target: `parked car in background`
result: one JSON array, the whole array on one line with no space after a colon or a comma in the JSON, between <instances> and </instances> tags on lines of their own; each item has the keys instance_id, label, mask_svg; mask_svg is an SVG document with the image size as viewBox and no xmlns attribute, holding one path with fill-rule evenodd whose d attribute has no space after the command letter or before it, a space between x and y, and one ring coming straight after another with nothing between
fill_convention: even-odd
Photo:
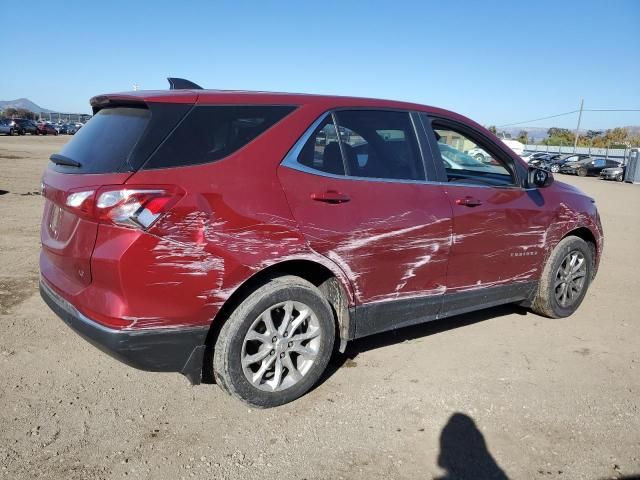
<instances>
[{"instance_id":1,"label":"parked car in background","mask_svg":"<svg viewBox=\"0 0 640 480\"><path fill-rule=\"evenodd\" d=\"M522 155L524 151L524 144L516 140L509 139L505 139L501 138L500 140L508 147L518 155Z\"/></svg>"},{"instance_id":2,"label":"parked car in background","mask_svg":"<svg viewBox=\"0 0 640 480\"><path fill-rule=\"evenodd\" d=\"M73 124L65 124L60 127L60 129L59 133L62 134L74 135L77 131L77 127Z\"/></svg>"},{"instance_id":3,"label":"parked car in background","mask_svg":"<svg viewBox=\"0 0 640 480\"><path fill-rule=\"evenodd\" d=\"M563 164L560 168L560 173L573 174L580 176L599 175L602 170L606 168L611 168L620 166L620 163L612 160L602 159L594 159L590 157L577 161L569 161Z\"/></svg>"},{"instance_id":4,"label":"parked car in background","mask_svg":"<svg viewBox=\"0 0 640 480\"><path fill-rule=\"evenodd\" d=\"M488 131L463 116L437 108L386 100L257 92L189 90L145 91L101 95L91 100L95 115L51 160L42 178L44 209L41 226L40 293L50 308L83 337L125 363L146 370L180 372L197 385L210 372L222 390L254 406L271 407L292 401L310 390L324 372L337 340L340 351L357 338L501 304L518 303L551 318L568 317L579 307L597 270L603 246L602 226L592 198L526 163ZM454 137L489 152L500 166L487 165L443 142Z\"/></svg>"},{"instance_id":5,"label":"parked car in background","mask_svg":"<svg viewBox=\"0 0 640 480\"><path fill-rule=\"evenodd\" d=\"M0 134L12 135L14 134L12 125L11 124L9 119L0 119Z\"/></svg>"},{"instance_id":6,"label":"parked car in background","mask_svg":"<svg viewBox=\"0 0 640 480\"><path fill-rule=\"evenodd\" d=\"M586 154L563 154L549 162L549 170L555 173L559 173L561 168L565 163L576 162L586 160L591 158L591 156Z\"/></svg>"},{"instance_id":7,"label":"parked car in background","mask_svg":"<svg viewBox=\"0 0 640 480\"><path fill-rule=\"evenodd\" d=\"M37 125L37 130L38 134L45 135L58 135L58 132L54 126L48 123L44 122Z\"/></svg>"},{"instance_id":8,"label":"parked car in background","mask_svg":"<svg viewBox=\"0 0 640 480\"><path fill-rule=\"evenodd\" d=\"M476 147L466 152L466 153L474 158L479 161L482 162L490 161L491 157L487 152L482 149L478 147Z\"/></svg>"},{"instance_id":9,"label":"parked car in background","mask_svg":"<svg viewBox=\"0 0 640 480\"><path fill-rule=\"evenodd\" d=\"M604 180L614 180L618 182L623 182L626 169L626 165L619 165L612 167L604 168L600 173L600 178Z\"/></svg>"},{"instance_id":10,"label":"parked car in background","mask_svg":"<svg viewBox=\"0 0 640 480\"><path fill-rule=\"evenodd\" d=\"M27 133L34 135L37 135L38 133L37 125L35 121L27 119L11 119L10 124L13 129L14 133L20 135L24 135Z\"/></svg>"},{"instance_id":11,"label":"parked car in background","mask_svg":"<svg viewBox=\"0 0 640 480\"><path fill-rule=\"evenodd\" d=\"M554 162L562 157L562 154L546 153L542 153L534 158L532 156L528 163L533 166L544 169L551 172L551 168Z\"/></svg>"}]
</instances>

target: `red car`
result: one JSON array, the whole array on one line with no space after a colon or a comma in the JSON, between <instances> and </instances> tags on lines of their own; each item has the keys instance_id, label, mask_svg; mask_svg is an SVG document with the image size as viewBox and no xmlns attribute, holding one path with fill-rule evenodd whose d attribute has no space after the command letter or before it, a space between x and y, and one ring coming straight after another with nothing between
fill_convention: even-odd
<instances>
[{"instance_id":1,"label":"red car","mask_svg":"<svg viewBox=\"0 0 640 480\"><path fill-rule=\"evenodd\" d=\"M52 160L43 177L44 211L41 232L41 294L48 305L71 327L93 344L129 365L145 370L180 372L196 384L210 376L226 391L250 404L265 407L286 403L306 393L321 376L335 346L343 350L348 341L393 329L507 303L518 303L551 318L570 316L581 303L598 266L603 246L602 226L593 200L573 187L554 181L551 173L528 166L485 128L460 115L434 107L384 100L314 95L203 90L188 82L187 89L178 89L101 95L90 100L95 115ZM496 166L477 161L464 152L477 147L490 154Z\"/></svg>"},{"instance_id":2,"label":"red car","mask_svg":"<svg viewBox=\"0 0 640 480\"><path fill-rule=\"evenodd\" d=\"M37 126L37 134L44 135L58 135L58 131L51 125L46 123L38 123Z\"/></svg>"}]
</instances>

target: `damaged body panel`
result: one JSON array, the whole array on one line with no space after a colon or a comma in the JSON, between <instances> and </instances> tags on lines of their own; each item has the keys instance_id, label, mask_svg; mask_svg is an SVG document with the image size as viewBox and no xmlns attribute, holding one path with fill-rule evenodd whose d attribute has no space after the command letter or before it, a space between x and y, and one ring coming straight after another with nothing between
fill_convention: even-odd
<instances>
[{"instance_id":1,"label":"damaged body panel","mask_svg":"<svg viewBox=\"0 0 640 480\"><path fill-rule=\"evenodd\" d=\"M66 323L90 341L130 365L149 370L180 372L198 384L206 350L234 308L251 295L251 288L279 275L295 275L312 284L331 308L341 349L355 338L504 303L529 302L535 297L544 267L558 243L569 234L585 239L593 250L593 274L597 269L603 245L602 230L594 203L582 193L560 183L532 185L526 164L477 124L454 113L426 106L381 100L303 95L179 90L170 92L135 92L94 97L94 117L55 158L43 176L45 207L42 221L41 290L44 300ZM475 144L493 156L492 165L472 164L465 151ZM125 124L127 135L115 136Z\"/></svg>"}]
</instances>

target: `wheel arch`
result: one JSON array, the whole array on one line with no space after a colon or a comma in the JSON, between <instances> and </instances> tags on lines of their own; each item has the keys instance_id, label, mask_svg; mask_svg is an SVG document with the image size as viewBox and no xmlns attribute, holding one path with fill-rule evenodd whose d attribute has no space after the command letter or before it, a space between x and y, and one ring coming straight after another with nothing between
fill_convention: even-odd
<instances>
[{"instance_id":1,"label":"wheel arch","mask_svg":"<svg viewBox=\"0 0 640 480\"><path fill-rule=\"evenodd\" d=\"M352 338L356 323L352 321L349 308L354 298L350 286L341 275L322 263L308 259L288 259L270 265L254 274L240 284L226 300L212 321L205 342L206 347L202 369L202 380L206 383L213 383L212 361L215 345L221 329L231 314L252 292L272 279L284 275L291 275L303 278L319 288L332 307L337 332L339 336L341 352L346 346L346 341Z\"/></svg>"},{"instance_id":2,"label":"wheel arch","mask_svg":"<svg viewBox=\"0 0 640 480\"><path fill-rule=\"evenodd\" d=\"M592 231L588 227L582 226L573 229L566 233L561 239L561 240L569 236L575 236L585 241L589 246L591 250L592 255L593 267L593 276L595 276L596 270L598 263L598 256L600 253L596 237Z\"/></svg>"}]
</instances>

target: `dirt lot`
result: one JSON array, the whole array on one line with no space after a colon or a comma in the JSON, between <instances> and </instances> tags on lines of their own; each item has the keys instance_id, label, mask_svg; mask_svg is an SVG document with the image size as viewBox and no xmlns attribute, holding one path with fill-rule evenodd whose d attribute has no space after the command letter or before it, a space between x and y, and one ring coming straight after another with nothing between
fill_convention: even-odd
<instances>
[{"instance_id":1,"label":"dirt lot","mask_svg":"<svg viewBox=\"0 0 640 480\"><path fill-rule=\"evenodd\" d=\"M212 478L233 479L505 478L616 478L640 473L640 257L636 248L640 232L640 186L558 175L561 180L577 185L597 199L607 237L600 273L578 312L567 320L550 320L514 307L497 308L355 342L344 357L335 359L323 383L299 401L273 410L252 410L223 394L214 384L191 387L181 375L139 372L116 362L71 332L44 304L37 293L39 226L42 202L36 191L49 154L57 150L69 137L0 137L0 189L10 192L0 196L0 479Z\"/></svg>"}]
</instances>

